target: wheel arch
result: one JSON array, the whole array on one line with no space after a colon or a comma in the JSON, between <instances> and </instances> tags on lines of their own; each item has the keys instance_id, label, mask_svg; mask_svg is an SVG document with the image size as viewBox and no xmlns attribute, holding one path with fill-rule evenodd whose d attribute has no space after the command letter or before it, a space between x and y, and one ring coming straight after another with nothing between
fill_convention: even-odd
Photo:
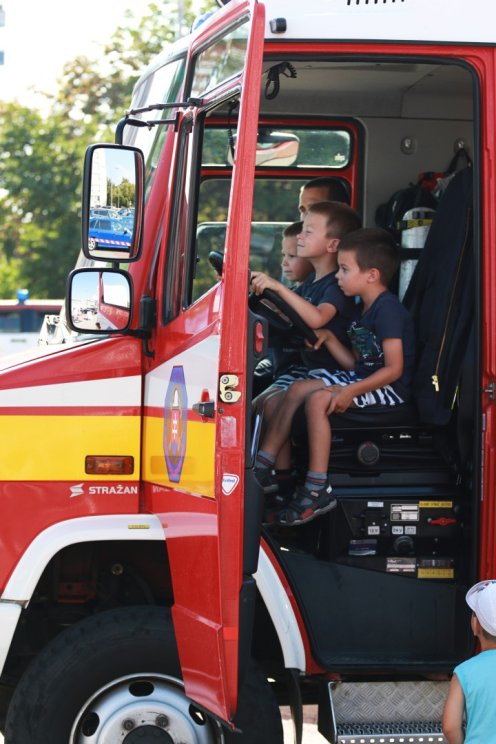
<instances>
[{"instance_id":1,"label":"wheel arch","mask_svg":"<svg viewBox=\"0 0 496 744\"><path fill-rule=\"evenodd\" d=\"M14 602L24 606L28 605L45 569L57 554L65 548L79 543L123 540L127 541L158 540L165 541L164 533L158 517L151 515L108 515L93 517L85 517L61 522L49 527L38 535L31 543L20 559L8 580L0 602Z\"/></svg>"},{"instance_id":2,"label":"wheel arch","mask_svg":"<svg viewBox=\"0 0 496 744\"><path fill-rule=\"evenodd\" d=\"M137 543L152 542L157 545L161 542L165 544L164 533L158 518L152 515L131 515L87 517L61 522L46 529L35 538L24 553L9 578L0 600L0 676L3 671L12 649L14 636L37 592L44 577L54 572L57 562L61 560L64 552L78 546L112 545L125 544L137 547Z\"/></svg>"},{"instance_id":3,"label":"wheel arch","mask_svg":"<svg viewBox=\"0 0 496 744\"><path fill-rule=\"evenodd\" d=\"M157 516L132 514L88 517L65 521L49 527L36 537L25 552L11 575L0 600L0 625L2 640L0 647L0 675L2 670L21 616L21 610L28 607L44 574L65 549L82 543L135 542L152 541L165 543L164 532ZM268 550L262 547L259 556L258 570L255 575L259 597L280 645L284 667L304 672L306 667L305 643L288 592L270 558Z\"/></svg>"}]
</instances>

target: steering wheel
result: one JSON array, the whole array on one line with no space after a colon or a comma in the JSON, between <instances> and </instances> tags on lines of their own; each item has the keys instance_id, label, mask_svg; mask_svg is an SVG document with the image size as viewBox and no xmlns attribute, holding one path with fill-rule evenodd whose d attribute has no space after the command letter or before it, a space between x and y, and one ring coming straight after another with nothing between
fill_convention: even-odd
<instances>
[{"instance_id":1,"label":"steering wheel","mask_svg":"<svg viewBox=\"0 0 496 744\"><path fill-rule=\"evenodd\" d=\"M252 311L267 319L270 325L277 330L285 333L289 333L295 329L307 340L312 344L316 343L317 337L313 330L305 323L297 312L275 292L267 289L260 296L250 292L249 299L249 306ZM209 262L219 276L222 276L224 256L222 252L213 250L209 253L208 258ZM278 308L288 320L283 319L279 314L262 300L267 300Z\"/></svg>"},{"instance_id":2,"label":"steering wheel","mask_svg":"<svg viewBox=\"0 0 496 744\"><path fill-rule=\"evenodd\" d=\"M313 345L318 340L314 330L307 325L296 311L274 291L267 289L260 296L250 292L249 299L249 306L252 311L266 318L272 326L287 333L295 330ZM288 320L287 322L276 312L263 302L264 298L278 308Z\"/></svg>"}]
</instances>

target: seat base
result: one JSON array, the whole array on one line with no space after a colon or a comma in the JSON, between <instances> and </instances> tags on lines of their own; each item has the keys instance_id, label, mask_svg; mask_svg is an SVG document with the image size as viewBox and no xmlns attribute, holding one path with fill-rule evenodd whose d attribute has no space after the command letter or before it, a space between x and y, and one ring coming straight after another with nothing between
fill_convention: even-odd
<instances>
[{"instance_id":1,"label":"seat base","mask_svg":"<svg viewBox=\"0 0 496 744\"><path fill-rule=\"evenodd\" d=\"M332 442L329 465L330 479L333 485L369 485L386 484L390 485L442 483L453 482L457 468L452 460L449 431L445 429L437 429L421 424L413 402L394 407L374 406L364 409L349 409L341 414L333 414L330 418L332 433ZM299 470L304 471L308 458L308 448L305 413L302 406L295 416L293 428L293 440L296 448Z\"/></svg>"}]
</instances>

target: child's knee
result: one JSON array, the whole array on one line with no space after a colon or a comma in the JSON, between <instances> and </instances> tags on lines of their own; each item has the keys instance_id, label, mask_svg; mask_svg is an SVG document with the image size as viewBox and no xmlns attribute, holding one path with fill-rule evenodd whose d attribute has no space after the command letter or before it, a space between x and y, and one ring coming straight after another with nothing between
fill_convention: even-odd
<instances>
[{"instance_id":1,"label":"child's knee","mask_svg":"<svg viewBox=\"0 0 496 744\"><path fill-rule=\"evenodd\" d=\"M310 392L308 382L308 380L300 380L292 383L289 387L286 393L286 399L288 403L301 403Z\"/></svg>"},{"instance_id":2,"label":"child's knee","mask_svg":"<svg viewBox=\"0 0 496 744\"><path fill-rule=\"evenodd\" d=\"M269 395L264 399L262 408L264 417L265 418L272 415L280 403L282 395L282 391L278 390L280 391L275 391Z\"/></svg>"},{"instance_id":3,"label":"child's knee","mask_svg":"<svg viewBox=\"0 0 496 744\"><path fill-rule=\"evenodd\" d=\"M325 412L330 402L331 394L328 388L323 388L315 391L310 395L307 398L305 402L305 408L306 412L312 415L317 415Z\"/></svg>"}]
</instances>

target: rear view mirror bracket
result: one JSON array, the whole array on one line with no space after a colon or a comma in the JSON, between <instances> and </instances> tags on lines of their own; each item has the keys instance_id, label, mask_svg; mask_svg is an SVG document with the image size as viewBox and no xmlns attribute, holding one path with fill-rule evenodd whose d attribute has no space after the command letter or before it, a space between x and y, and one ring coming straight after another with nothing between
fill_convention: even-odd
<instances>
[{"instance_id":1,"label":"rear view mirror bracket","mask_svg":"<svg viewBox=\"0 0 496 744\"><path fill-rule=\"evenodd\" d=\"M119 121L116 127L115 136L115 143L122 146L124 128L126 125L138 127L146 127L151 128L155 126L174 124L176 131L179 117L178 113L172 118L165 119L145 120L133 118L138 114L169 109L199 107L203 106L203 99L190 97L186 102L177 102L154 104L143 108L133 109L127 112Z\"/></svg>"}]
</instances>

